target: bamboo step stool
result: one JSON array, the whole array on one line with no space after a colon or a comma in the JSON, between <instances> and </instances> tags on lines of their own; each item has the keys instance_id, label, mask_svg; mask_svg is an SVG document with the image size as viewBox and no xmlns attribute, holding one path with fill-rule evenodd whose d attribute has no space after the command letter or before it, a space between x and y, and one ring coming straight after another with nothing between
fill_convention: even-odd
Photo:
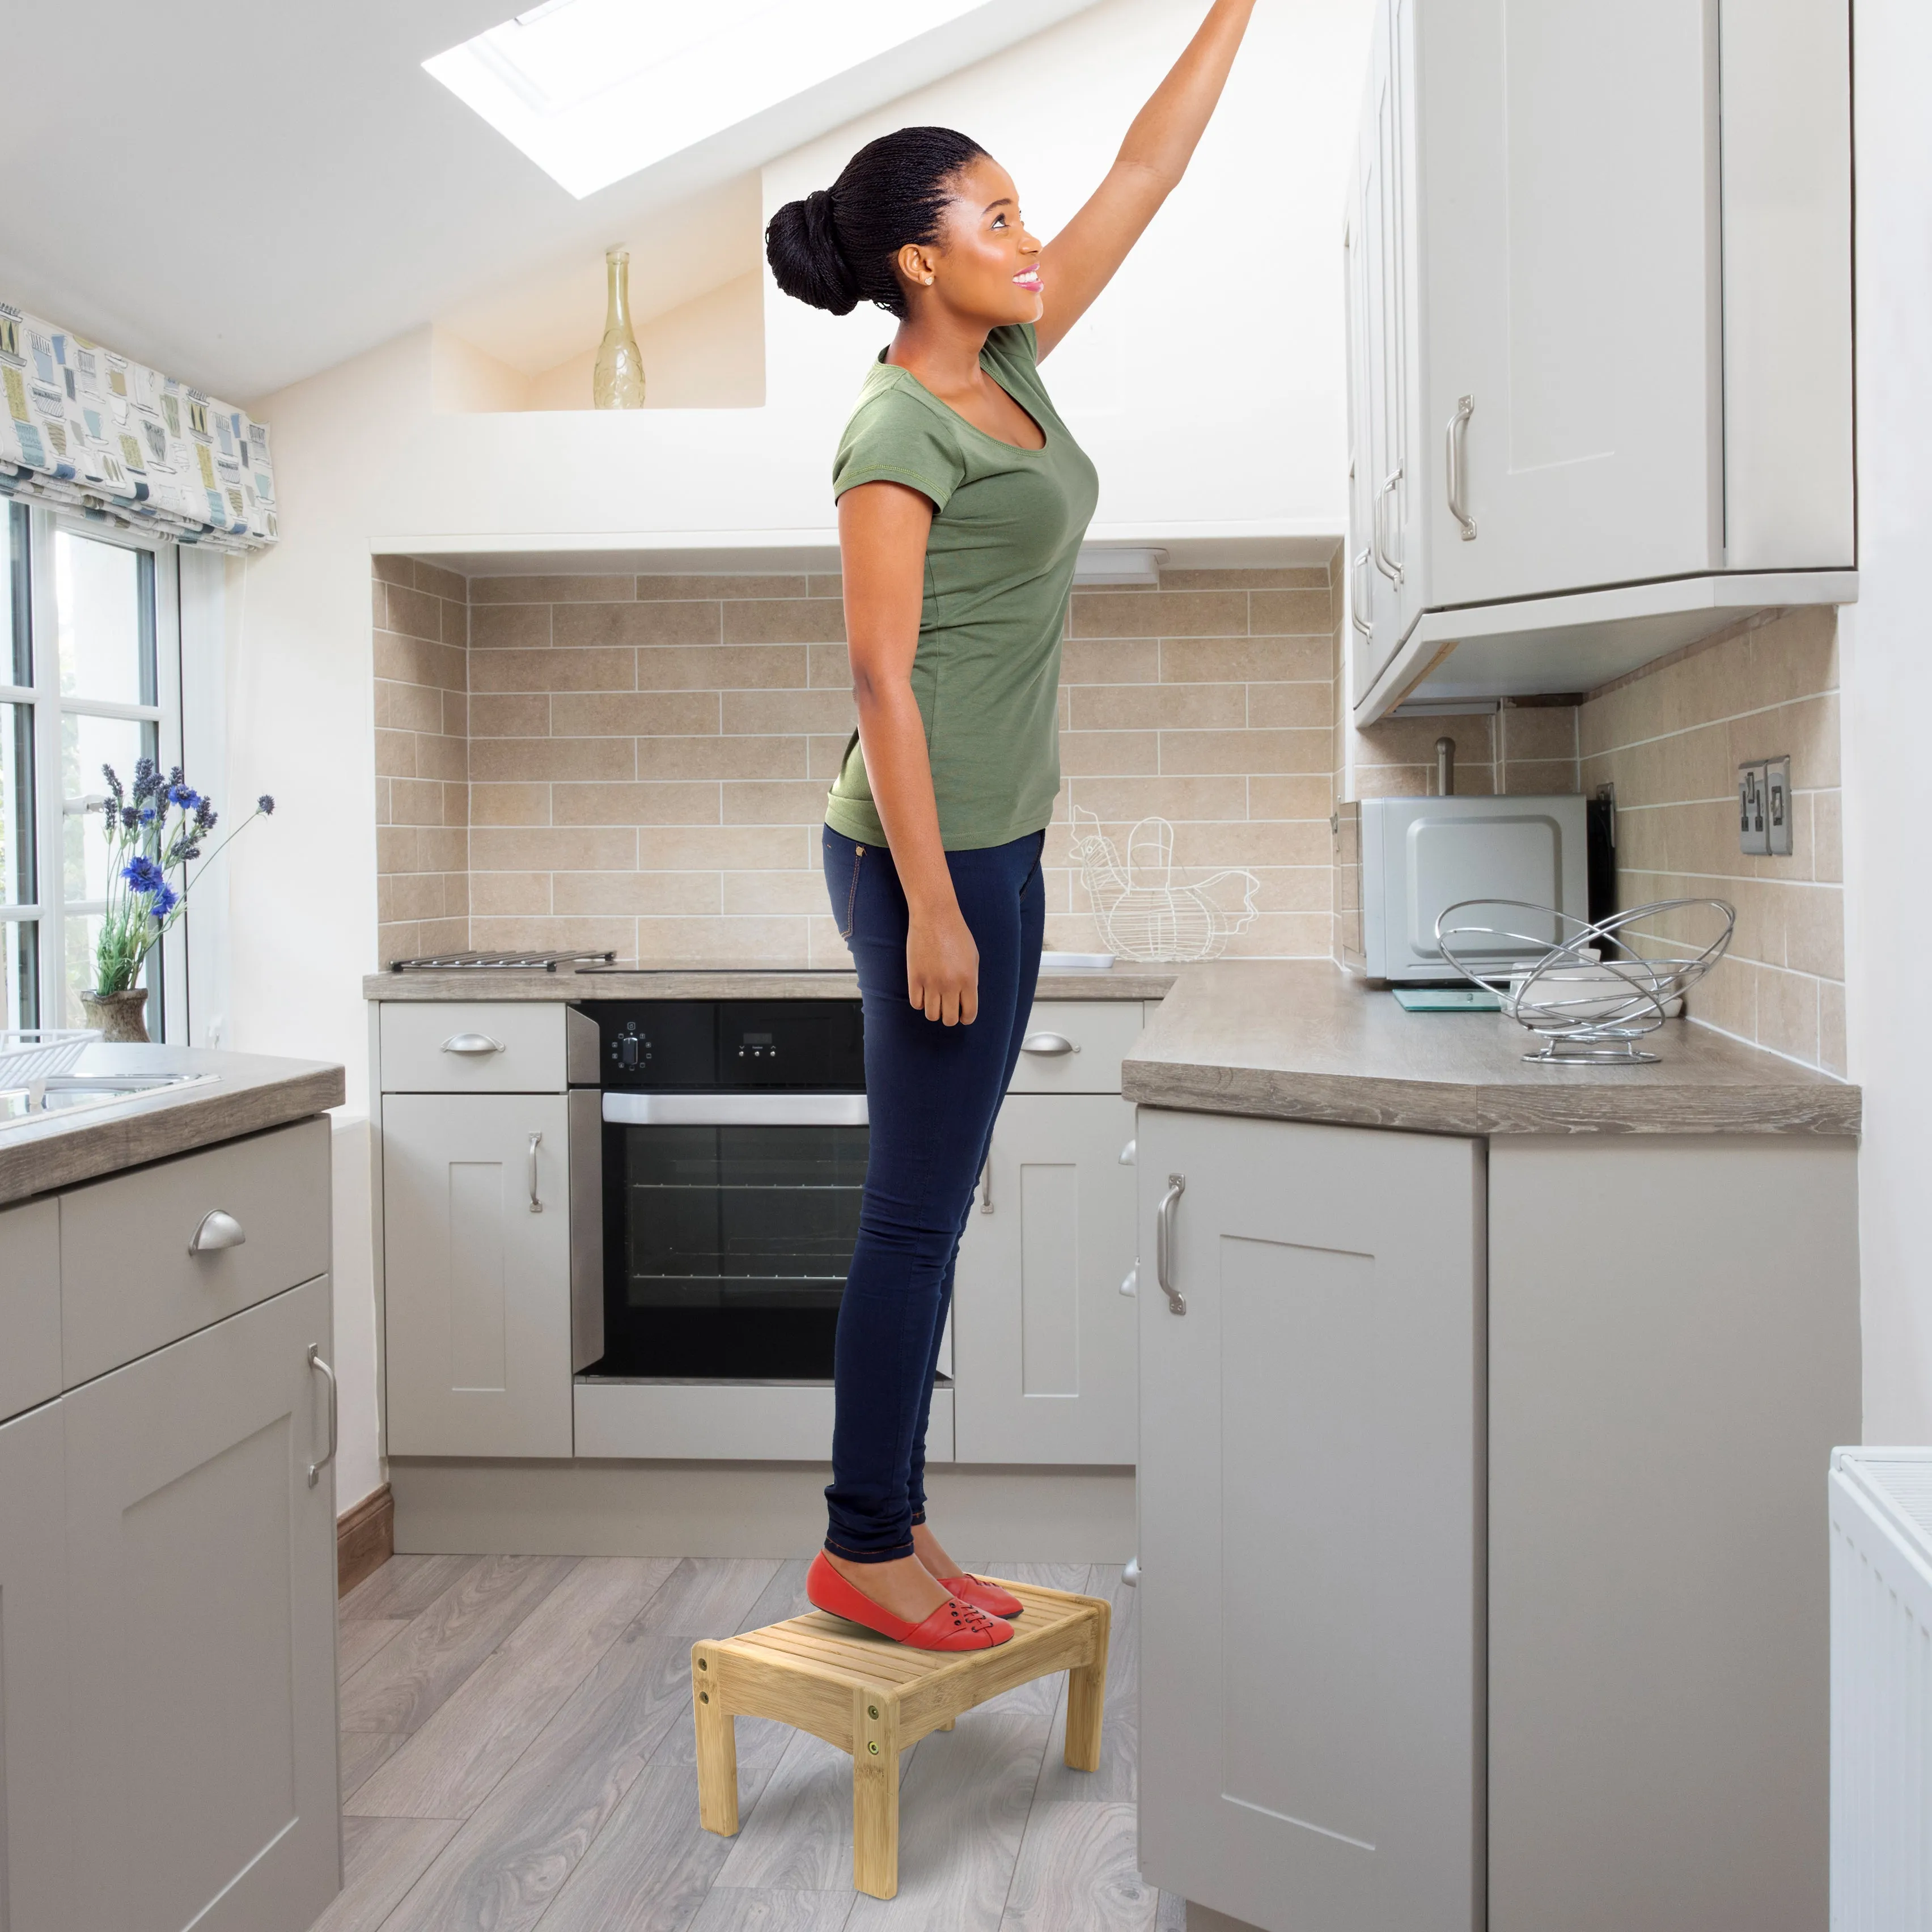
<instances>
[{"instance_id":1,"label":"bamboo step stool","mask_svg":"<svg viewBox=\"0 0 1932 1932\"><path fill-rule=\"evenodd\" d=\"M1003 1582L1025 1606L1011 1642L982 1652L941 1653L914 1650L817 1610L736 1637L695 1642L692 1653L700 1825L728 1838L739 1830L734 1718L740 1714L770 1718L811 1732L852 1755L854 1764L854 1882L856 1890L885 1900L897 1892L899 1752L931 1732L951 1730L958 1714L1021 1684L1065 1669L1069 1673L1065 1763L1089 1772L1098 1768L1112 1610L1105 1599Z\"/></svg>"}]
</instances>

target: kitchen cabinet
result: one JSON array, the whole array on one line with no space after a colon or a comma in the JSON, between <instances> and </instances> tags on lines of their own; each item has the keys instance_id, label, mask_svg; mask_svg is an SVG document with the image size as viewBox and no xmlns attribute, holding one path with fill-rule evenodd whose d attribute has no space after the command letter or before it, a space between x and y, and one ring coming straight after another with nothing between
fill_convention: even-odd
<instances>
[{"instance_id":1,"label":"kitchen cabinet","mask_svg":"<svg viewBox=\"0 0 1932 1932\"><path fill-rule=\"evenodd\" d=\"M395 1455L568 1457L573 1454L571 1226L567 1097L561 1093L386 1094L382 1103L382 1167L388 1448Z\"/></svg>"},{"instance_id":2,"label":"kitchen cabinet","mask_svg":"<svg viewBox=\"0 0 1932 1932\"><path fill-rule=\"evenodd\" d=\"M1482 0L1378 0L1345 238L1350 345L1352 695L1358 722L1370 722L1405 698L1490 696L1589 688L1758 607L1854 596L1849 24L1846 0L1634 0L1615 8Z\"/></svg>"},{"instance_id":3,"label":"kitchen cabinet","mask_svg":"<svg viewBox=\"0 0 1932 1932\"><path fill-rule=\"evenodd\" d=\"M311 1357L330 1345L330 1297L326 1278L292 1290L91 1382L62 1398L71 1715L72 1924L131 1932L250 1932L306 1927L336 1893L339 1850L336 1780L333 1486L327 1474L330 1397Z\"/></svg>"},{"instance_id":4,"label":"kitchen cabinet","mask_svg":"<svg viewBox=\"0 0 1932 1932\"><path fill-rule=\"evenodd\" d=\"M1481 1418L1484 1157L1480 1141L1142 1108L1138 1119L1141 1544L1140 1866L1154 1883L1240 1921L1303 1932L1467 1932L1481 1923Z\"/></svg>"},{"instance_id":5,"label":"kitchen cabinet","mask_svg":"<svg viewBox=\"0 0 1932 1932\"><path fill-rule=\"evenodd\" d=\"M1114 1094L1013 1094L1006 1098L994 1130L988 1167L962 1240L956 1273L953 1360L956 1460L962 1462L1130 1464L1136 1457L1136 1303L1124 1291L1134 1265L1135 1170L1120 1159L1134 1135L1134 1109Z\"/></svg>"}]
</instances>

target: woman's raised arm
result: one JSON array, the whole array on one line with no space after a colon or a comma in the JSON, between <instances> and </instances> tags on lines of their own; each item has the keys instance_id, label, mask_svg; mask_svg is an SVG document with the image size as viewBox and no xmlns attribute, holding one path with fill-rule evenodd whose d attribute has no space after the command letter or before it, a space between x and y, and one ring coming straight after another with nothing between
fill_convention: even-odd
<instances>
[{"instance_id":1,"label":"woman's raised arm","mask_svg":"<svg viewBox=\"0 0 1932 1932\"><path fill-rule=\"evenodd\" d=\"M1168 195L1180 179L1216 106L1252 12L1254 0L1216 0L1182 55L1132 124L1112 166L1100 186L1066 227L1041 252L1044 311L1036 326L1037 353L1042 358L1060 340L1106 286Z\"/></svg>"}]
</instances>

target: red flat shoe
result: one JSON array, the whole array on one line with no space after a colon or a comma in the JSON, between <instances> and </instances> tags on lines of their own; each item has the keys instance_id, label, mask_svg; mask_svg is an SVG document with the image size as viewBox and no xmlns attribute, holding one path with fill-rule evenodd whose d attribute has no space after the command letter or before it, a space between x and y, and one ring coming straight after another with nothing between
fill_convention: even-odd
<instances>
[{"instance_id":1,"label":"red flat shoe","mask_svg":"<svg viewBox=\"0 0 1932 1932\"><path fill-rule=\"evenodd\" d=\"M962 1601L991 1616L1010 1620L1017 1618L1024 1613L1022 1601L996 1584L969 1574L936 1580Z\"/></svg>"},{"instance_id":2,"label":"red flat shoe","mask_svg":"<svg viewBox=\"0 0 1932 1932\"><path fill-rule=\"evenodd\" d=\"M916 1625L899 1618L866 1595L835 1569L822 1551L809 1568L806 1586L808 1600L818 1609L861 1625L910 1648L935 1652L960 1652L988 1648L1011 1640L1012 1630L954 1596Z\"/></svg>"}]
</instances>

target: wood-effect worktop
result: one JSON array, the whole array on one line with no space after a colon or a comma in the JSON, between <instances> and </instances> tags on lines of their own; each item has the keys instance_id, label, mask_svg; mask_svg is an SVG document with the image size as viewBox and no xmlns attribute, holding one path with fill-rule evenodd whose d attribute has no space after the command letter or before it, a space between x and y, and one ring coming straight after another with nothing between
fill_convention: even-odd
<instances>
[{"instance_id":1,"label":"wood-effect worktop","mask_svg":"<svg viewBox=\"0 0 1932 1932\"><path fill-rule=\"evenodd\" d=\"M674 1000L850 998L857 996L856 975L850 970L743 970L694 968L626 971L590 970L452 970L380 973L364 976L364 997L371 1001ZM1175 982L1175 971L1152 968L1134 971L1118 968L1105 971L1042 971L1036 993L1040 1000L1151 1000L1161 999Z\"/></svg>"},{"instance_id":2,"label":"wood-effect worktop","mask_svg":"<svg viewBox=\"0 0 1932 1932\"><path fill-rule=\"evenodd\" d=\"M1861 1089L1688 1022L1670 1022L1645 1043L1660 1056L1657 1065L1528 1064L1522 1057L1534 1044L1526 1029L1498 1013L1411 1013L1324 962L1224 962L1185 969L1123 1065L1123 1096L1142 1105L1198 1112L1455 1135L1761 1133L1856 1136L1861 1125Z\"/></svg>"}]
</instances>

